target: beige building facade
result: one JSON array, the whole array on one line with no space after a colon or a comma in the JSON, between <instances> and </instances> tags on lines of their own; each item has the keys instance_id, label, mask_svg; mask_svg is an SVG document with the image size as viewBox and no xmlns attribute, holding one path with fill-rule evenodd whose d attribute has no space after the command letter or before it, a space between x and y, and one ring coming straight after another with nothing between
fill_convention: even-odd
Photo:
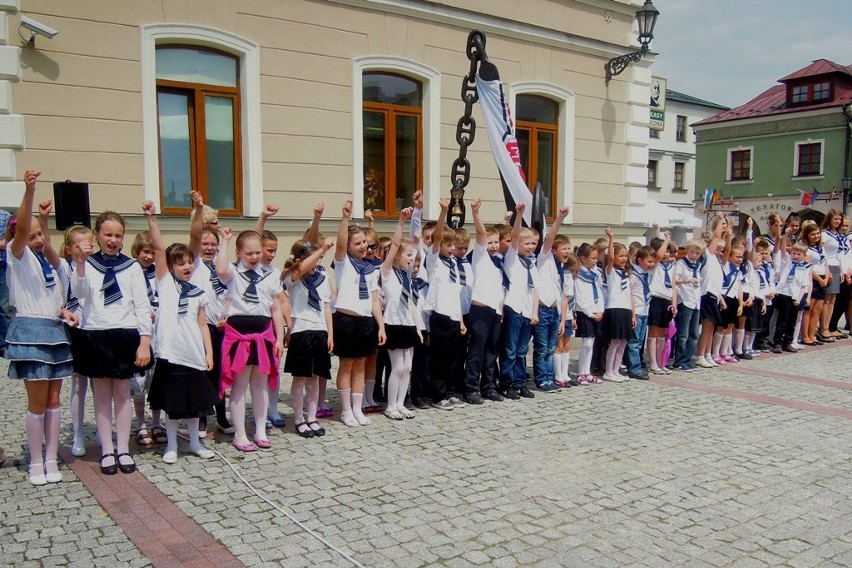
<instances>
[{"instance_id":1,"label":"beige building facade","mask_svg":"<svg viewBox=\"0 0 852 568\"><path fill-rule=\"evenodd\" d=\"M150 198L169 214L163 225L170 231L185 230L187 187L197 187L221 212L224 223L241 229L252 225L266 202L281 208L268 227L285 235L300 233L317 202L325 202L328 220L337 219L344 200L353 199L356 217L377 204L380 231L416 189L424 190L427 218L437 217L439 196L449 196L451 164L458 155L456 124L464 110L460 88L470 65L464 51L469 31L479 29L487 35L487 55L497 66L530 153L532 176L548 182L551 209L569 205L572 236L598 235L601 225L621 225L647 196L650 55L605 85L603 63L636 47L635 12L642 0L164 0L156 3L125 0L0 0L0 206L14 210L19 203L26 168L43 171L38 198L52 197L52 181L88 182L92 214L111 209L127 215L131 230L142 228L141 203ZM486 219L500 220L505 209L499 175L489 147L480 110L474 106L478 134L468 153L472 175L465 198L484 197ZM38 35L29 47L29 31L19 26L22 15L60 31L52 40Z\"/></svg>"}]
</instances>

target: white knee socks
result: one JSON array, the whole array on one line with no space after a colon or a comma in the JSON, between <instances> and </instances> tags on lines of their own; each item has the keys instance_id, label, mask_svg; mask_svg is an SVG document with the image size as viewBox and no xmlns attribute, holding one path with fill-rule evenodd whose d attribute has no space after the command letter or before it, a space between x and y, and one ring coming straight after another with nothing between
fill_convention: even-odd
<instances>
[{"instance_id":1,"label":"white knee socks","mask_svg":"<svg viewBox=\"0 0 852 568\"><path fill-rule=\"evenodd\" d=\"M351 389L340 389L338 392L341 404L341 419L344 424L351 427L360 425L359 423L355 418L352 408L353 399ZM360 411L360 405L361 399L360 396L358 400L359 406L359 413Z\"/></svg>"},{"instance_id":2,"label":"white knee socks","mask_svg":"<svg viewBox=\"0 0 852 568\"><path fill-rule=\"evenodd\" d=\"M45 430L45 414L35 414L31 412L27 412L25 420L26 429L30 453L30 465L42 464L44 460L43 455L43 445Z\"/></svg>"},{"instance_id":3,"label":"white knee socks","mask_svg":"<svg viewBox=\"0 0 852 568\"><path fill-rule=\"evenodd\" d=\"M362 407L364 395L363 393L359 393L351 392L351 400L352 414L359 425L364 426L371 424L370 419L365 416L362 411Z\"/></svg>"},{"instance_id":4,"label":"white knee socks","mask_svg":"<svg viewBox=\"0 0 852 568\"><path fill-rule=\"evenodd\" d=\"M374 379L366 379L365 382L365 389L363 394L362 401L363 406L359 406L358 408L365 408L371 406L376 406L376 403L373 399L373 394L375 386L376 380Z\"/></svg>"},{"instance_id":5,"label":"white knee socks","mask_svg":"<svg viewBox=\"0 0 852 568\"><path fill-rule=\"evenodd\" d=\"M712 347L712 357L716 358L719 357L723 337L722 333L716 331L713 336Z\"/></svg>"}]
</instances>

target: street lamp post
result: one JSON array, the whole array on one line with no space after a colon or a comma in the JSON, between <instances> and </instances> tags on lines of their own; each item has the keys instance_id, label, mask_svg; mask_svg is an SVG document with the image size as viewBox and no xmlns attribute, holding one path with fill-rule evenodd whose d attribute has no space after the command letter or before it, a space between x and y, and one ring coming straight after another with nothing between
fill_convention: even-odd
<instances>
[{"instance_id":1,"label":"street lamp post","mask_svg":"<svg viewBox=\"0 0 852 568\"><path fill-rule=\"evenodd\" d=\"M612 77L619 74L625 70L631 62L635 63L640 61L642 57L648 51L648 47L653 37L653 32L659 12L653 5L651 0L646 0L643 6L636 13L636 17L638 25L640 49L630 53L610 59L605 65L605 81L607 85Z\"/></svg>"},{"instance_id":2,"label":"street lamp post","mask_svg":"<svg viewBox=\"0 0 852 568\"><path fill-rule=\"evenodd\" d=\"M843 198L842 202L843 206L842 210L844 215L846 215L846 210L849 200L849 192L852 187L852 177L847 176L842 179L843 193Z\"/></svg>"}]
</instances>

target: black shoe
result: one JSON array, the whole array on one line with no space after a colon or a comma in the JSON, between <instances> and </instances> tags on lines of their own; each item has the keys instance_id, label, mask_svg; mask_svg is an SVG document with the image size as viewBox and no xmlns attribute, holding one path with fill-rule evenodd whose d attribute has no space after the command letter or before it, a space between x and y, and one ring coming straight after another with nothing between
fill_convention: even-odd
<instances>
[{"instance_id":1,"label":"black shoe","mask_svg":"<svg viewBox=\"0 0 852 568\"><path fill-rule=\"evenodd\" d=\"M506 398L513 400L517 400L521 398L521 397L518 391L512 388L509 388L504 391L503 392L503 396Z\"/></svg>"},{"instance_id":2,"label":"black shoe","mask_svg":"<svg viewBox=\"0 0 852 568\"><path fill-rule=\"evenodd\" d=\"M102 455L100 459L101 463L100 468L101 473L105 475L113 475L117 474L118 468L117 459L114 453L110 454L106 454ZM115 460L112 465L104 466L103 464L103 460L110 457L111 457Z\"/></svg>"},{"instance_id":3,"label":"black shoe","mask_svg":"<svg viewBox=\"0 0 852 568\"><path fill-rule=\"evenodd\" d=\"M121 453L116 455L116 463L118 468L122 473L126 474L130 474L136 471L137 467L135 461L129 464L123 464L119 461L120 457L124 456L131 457L129 453Z\"/></svg>"},{"instance_id":4,"label":"black shoe","mask_svg":"<svg viewBox=\"0 0 852 568\"><path fill-rule=\"evenodd\" d=\"M575 387L577 386L581 386L581 384L577 378L571 378L566 382L571 386Z\"/></svg>"},{"instance_id":5,"label":"black shoe","mask_svg":"<svg viewBox=\"0 0 852 568\"><path fill-rule=\"evenodd\" d=\"M373 396L373 400L377 403L385 403L387 402L386 398L383 393L375 391L374 390Z\"/></svg>"},{"instance_id":6,"label":"black shoe","mask_svg":"<svg viewBox=\"0 0 852 568\"><path fill-rule=\"evenodd\" d=\"M787 344L782 347L782 351L784 352L793 353L797 353L797 350L790 345L791 344Z\"/></svg>"},{"instance_id":7,"label":"black shoe","mask_svg":"<svg viewBox=\"0 0 852 568\"><path fill-rule=\"evenodd\" d=\"M535 398L535 395L525 384L519 391L520 396L526 398Z\"/></svg>"},{"instance_id":8,"label":"black shoe","mask_svg":"<svg viewBox=\"0 0 852 568\"><path fill-rule=\"evenodd\" d=\"M483 404L483 400L479 393L473 393L464 396L463 399L467 403L476 405Z\"/></svg>"},{"instance_id":9,"label":"black shoe","mask_svg":"<svg viewBox=\"0 0 852 568\"><path fill-rule=\"evenodd\" d=\"M641 373L628 373L628 377L633 379L640 380L649 380L649 376L648 374L644 372L639 372Z\"/></svg>"},{"instance_id":10,"label":"black shoe","mask_svg":"<svg viewBox=\"0 0 852 568\"><path fill-rule=\"evenodd\" d=\"M312 421L307 423L313 433L314 437L321 437L326 434L326 430L317 423L316 421Z\"/></svg>"},{"instance_id":11,"label":"black shoe","mask_svg":"<svg viewBox=\"0 0 852 568\"><path fill-rule=\"evenodd\" d=\"M404 400L404 407L409 410L414 410L415 406L412 402L410 396L406 395L405 399Z\"/></svg>"},{"instance_id":12,"label":"black shoe","mask_svg":"<svg viewBox=\"0 0 852 568\"><path fill-rule=\"evenodd\" d=\"M752 355L746 352L745 352L737 354L736 352L735 355L736 357L742 360L751 360L753 359Z\"/></svg>"},{"instance_id":13,"label":"black shoe","mask_svg":"<svg viewBox=\"0 0 852 568\"><path fill-rule=\"evenodd\" d=\"M483 398L487 399L491 401L499 402L504 400L504 397L496 391L488 391L482 394Z\"/></svg>"},{"instance_id":14,"label":"black shoe","mask_svg":"<svg viewBox=\"0 0 852 568\"><path fill-rule=\"evenodd\" d=\"M298 435L304 438L314 438L315 433L306 422L301 422L294 425L295 430ZM300 430L301 425L307 428L304 430Z\"/></svg>"},{"instance_id":15,"label":"black shoe","mask_svg":"<svg viewBox=\"0 0 852 568\"><path fill-rule=\"evenodd\" d=\"M426 400L421 398L417 398L412 401L414 406L419 409L426 409L430 408L430 402Z\"/></svg>"},{"instance_id":16,"label":"black shoe","mask_svg":"<svg viewBox=\"0 0 852 568\"><path fill-rule=\"evenodd\" d=\"M774 347L773 345L771 352L775 354L781 354L782 352L782 347L779 345L775 345Z\"/></svg>"},{"instance_id":17,"label":"black shoe","mask_svg":"<svg viewBox=\"0 0 852 568\"><path fill-rule=\"evenodd\" d=\"M602 376L605 374L605 370L603 369L592 369L591 372L592 375L601 376Z\"/></svg>"}]
</instances>

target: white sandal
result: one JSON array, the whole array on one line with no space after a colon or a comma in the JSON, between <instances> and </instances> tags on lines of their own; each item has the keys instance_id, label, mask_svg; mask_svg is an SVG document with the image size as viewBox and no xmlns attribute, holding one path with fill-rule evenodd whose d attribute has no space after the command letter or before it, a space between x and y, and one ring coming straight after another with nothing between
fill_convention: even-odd
<instances>
[{"instance_id":1,"label":"white sandal","mask_svg":"<svg viewBox=\"0 0 852 568\"><path fill-rule=\"evenodd\" d=\"M44 471L44 464L40 462L38 463L34 463L29 466L29 473L28 480L32 485L37 486L41 486L46 485L48 481ZM40 471L40 473L34 473L34 468L38 469L35 471Z\"/></svg>"}]
</instances>

